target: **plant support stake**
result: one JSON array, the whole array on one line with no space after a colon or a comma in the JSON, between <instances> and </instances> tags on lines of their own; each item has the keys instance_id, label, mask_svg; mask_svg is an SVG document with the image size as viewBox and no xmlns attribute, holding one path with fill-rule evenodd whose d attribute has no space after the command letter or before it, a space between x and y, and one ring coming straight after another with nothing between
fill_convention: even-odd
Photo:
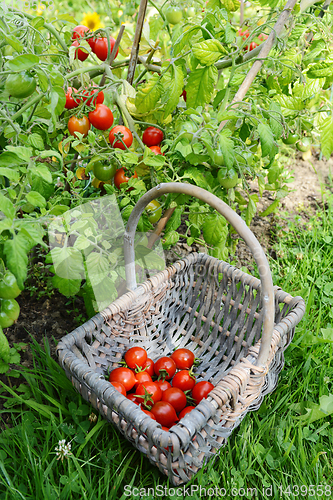
<instances>
[{"instance_id":1,"label":"plant support stake","mask_svg":"<svg viewBox=\"0 0 333 500\"><path fill-rule=\"evenodd\" d=\"M144 21L147 5L148 0L141 0L139 8L137 21L134 38L130 59L128 73L127 77L127 81L132 85L134 77L138 56L139 51L139 47Z\"/></svg>"}]
</instances>

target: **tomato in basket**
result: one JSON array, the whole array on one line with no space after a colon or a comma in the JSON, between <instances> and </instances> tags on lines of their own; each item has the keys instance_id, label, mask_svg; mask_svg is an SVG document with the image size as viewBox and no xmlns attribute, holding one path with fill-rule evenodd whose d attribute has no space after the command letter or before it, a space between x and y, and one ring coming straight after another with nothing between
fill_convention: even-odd
<instances>
[{"instance_id":1,"label":"tomato in basket","mask_svg":"<svg viewBox=\"0 0 333 500\"><path fill-rule=\"evenodd\" d=\"M138 346L134 346L127 351L124 356L125 361L128 367L134 369L138 367L141 367L147 360L147 352L143 348Z\"/></svg>"},{"instance_id":2,"label":"tomato in basket","mask_svg":"<svg viewBox=\"0 0 333 500\"><path fill-rule=\"evenodd\" d=\"M196 384L192 390L192 397L195 403L198 404L202 399L206 398L209 393L213 388L214 390L214 385L208 381L201 381Z\"/></svg>"},{"instance_id":3,"label":"tomato in basket","mask_svg":"<svg viewBox=\"0 0 333 500\"><path fill-rule=\"evenodd\" d=\"M171 387L173 388L168 389L162 393L162 401L166 401L172 405L177 413L178 413L184 409L187 403L187 401L186 396L182 390L176 387Z\"/></svg>"},{"instance_id":4,"label":"tomato in basket","mask_svg":"<svg viewBox=\"0 0 333 500\"><path fill-rule=\"evenodd\" d=\"M130 391L134 386L136 382L136 378L134 373L133 372L133 371L128 368L124 367L118 367L120 368L115 368L110 374L109 381L112 382L119 382L123 384L126 390L126 391Z\"/></svg>"},{"instance_id":5,"label":"tomato in basket","mask_svg":"<svg viewBox=\"0 0 333 500\"><path fill-rule=\"evenodd\" d=\"M184 369L189 370L193 365L194 364L195 356L189 349L183 348L179 348L174 351L171 355L171 357L174 361L177 367L177 368L182 370Z\"/></svg>"},{"instance_id":6,"label":"tomato in basket","mask_svg":"<svg viewBox=\"0 0 333 500\"><path fill-rule=\"evenodd\" d=\"M146 409L150 410L153 405L157 402L161 400L162 396L162 392L159 386L154 382L145 382L140 384L139 384L136 390L135 395L137 400L140 401L141 399L141 403Z\"/></svg>"},{"instance_id":7,"label":"tomato in basket","mask_svg":"<svg viewBox=\"0 0 333 500\"><path fill-rule=\"evenodd\" d=\"M160 358L155 362L154 367L155 374L157 375L159 379L169 380L173 377L176 371L176 366L175 362L172 358L168 357L165 356Z\"/></svg>"}]
</instances>

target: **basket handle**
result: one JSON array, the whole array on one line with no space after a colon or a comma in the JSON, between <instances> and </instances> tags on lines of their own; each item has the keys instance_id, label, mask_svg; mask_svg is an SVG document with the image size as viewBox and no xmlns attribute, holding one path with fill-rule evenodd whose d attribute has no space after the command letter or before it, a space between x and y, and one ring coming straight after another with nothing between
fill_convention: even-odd
<instances>
[{"instance_id":1,"label":"basket handle","mask_svg":"<svg viewBox=\"0 0 333 500\"><path fill-rule=\"evenodd\" d=\"M136 204L129 218L124 236L124 249L126 280L128 289L133 290L137 288L135 266L134 238L138 222L146 206L154 199L168 193L174 193L185 194L196 197L200 200L207 203L225 217L238 233L244 240L250 249L257 264L261 282L261 303L263 310L263 330L259 355L257 360L258 365L264 365L268 358L273 330L274 324L274 293L271 273L267 259L263 250L260 244L252 232L241 217L223 201L213 194L204 189L191 184L170 182L172 183L162 183L153 188L143 195Z\"/></svg>"}]
</instances>

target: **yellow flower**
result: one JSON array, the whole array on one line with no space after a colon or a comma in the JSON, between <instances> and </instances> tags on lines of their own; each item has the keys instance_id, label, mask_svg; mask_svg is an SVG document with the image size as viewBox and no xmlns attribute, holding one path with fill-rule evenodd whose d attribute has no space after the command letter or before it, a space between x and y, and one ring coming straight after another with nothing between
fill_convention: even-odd
<instances>
[{"instance_id":1,"label":"yellow flower","mask_svg":"<svg viewBox=\"0 0 333 500\"><path fill-rule=\"evenodd\" d=\"M39 3L36 11L37 15L42 15L45 9L45 5L40 3Z\"/></svg>"},{"instance_id":2,"label":"yellow flower","mask_svg":"<svg viewBox=\"0 0 333 500\"><path fill-rule=\"evenodd\" d=\"M86 13L84 13L84 16L82 20L82 24L86 26L92 30L93 31L104 27L104 24L101 22L99 14L95 12L92 13L90 12Z\"/></svg>"}]
</instances>

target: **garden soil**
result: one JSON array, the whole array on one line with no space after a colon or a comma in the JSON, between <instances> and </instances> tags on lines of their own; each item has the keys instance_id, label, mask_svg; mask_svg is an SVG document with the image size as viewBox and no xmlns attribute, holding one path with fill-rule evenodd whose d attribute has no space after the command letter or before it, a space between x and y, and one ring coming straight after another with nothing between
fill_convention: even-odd
<instances>
[{"instance_id":1,"label":"garden soil","mask_svg":"<svg viewBox=\"0 0 333 500\"><path fill-rule=\"evenodd\" d=\"M51 354L55 358L55 346L62 337L87 320L83 300L80 298L68 299L51 288L48 289L40 278L37 268L44 265L37 262L34 267L35 272L30 275L27 288L17 299L21 309L21 313L16 323L5 330L10 346L22 343L26 345L21 353L22 365L28 368L32 366L32 356L30 346L32 336L43 347L45 336L50 344ZM330 187L329 175L333 165L333 159L327 160L320 160L315 155L308 161L304 161L300 155L290 162L288 169L292 174L294 180L288 184L291 193L282 200L279 212L284 212L292 218L296 213L302 217L300 222L305 224L318 205L322 204L321 188L322 184ZM275 259L274 246L277 237L274 231L277 217L274 213L264 218L255 215L251 225L251 229L258 239L267 255ZM253 268L253 259L244 242L239 241L236 253L233 259L237 267L246 266L251 272ZM191 249L185 242L179 242L174 248L166 253L166 260L167 264L185 256L191 251L203 251L204 249L194 245ZM273 202L273 195L269 191L265 191L259 203L259 212L263 211ZM0 379L5 383L18 386L23 380L0 375ZM3 406L4 399L0 397L0 411ZM253 193L258 192L253 185ZM6 414L1 416L6 421Z\"/></svg>"}]
</instances>

